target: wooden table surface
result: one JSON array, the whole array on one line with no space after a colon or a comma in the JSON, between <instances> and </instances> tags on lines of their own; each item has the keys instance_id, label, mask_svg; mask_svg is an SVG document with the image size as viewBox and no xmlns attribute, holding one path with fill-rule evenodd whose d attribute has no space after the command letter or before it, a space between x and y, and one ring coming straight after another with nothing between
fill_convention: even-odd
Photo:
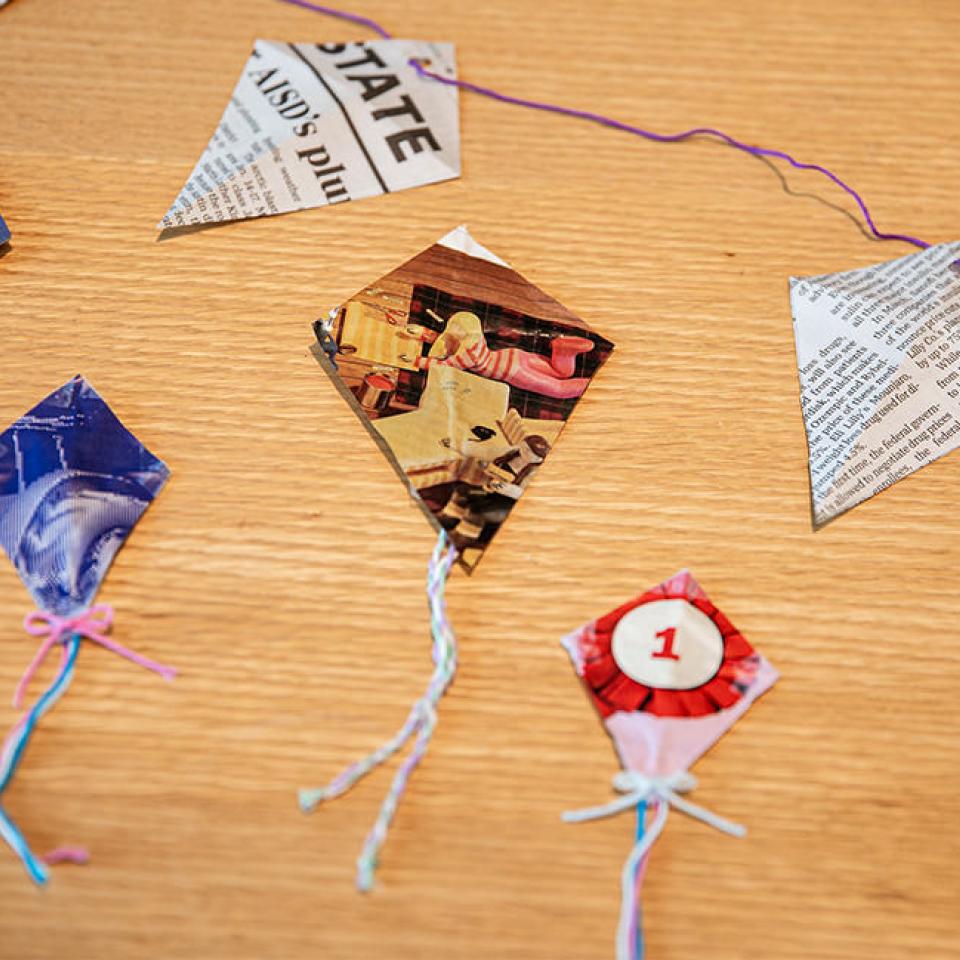
<instances>
[{"instance_id":1,"label":"wooden table surface","mask_svg":"<svg viewBox=\"0 0 960 960\"><path fill-rule=\"evenodd\" d=\"M38 850L73 841L92 849L89 867L61 867L39 892L6 849L0 850L0 955L6 960L273 960L314 956L326 960L587 960L612 956L621 863L631 844L630 818L566 826L558 811L607 799L616 756L557 641L564 633L686 565L783 678L698 765L698 801L751 827L738 842L677 814L656 848L644 894L650 960L936 960L957 957L960 842L958 561L960 456L947 457L813 534L786 278L866 265L910 250L865 239L843 194L814 173L785 172L707 141L658 147L612 131L463 96L464 175L457 181L352 204L219 227L159 243L154 228L208 141L255 37L304 41L361 39L361 30L272 0L15 0L0 13L0 208L15 236L0 264L0 422L7 424L74 373L83 372L173 475L118 557L98 597L117 608L116 638L183 671L172 686L98 649L84 648L73 689L43 726L5 803ZM871 0L526 2L370 2L361 9L401 35L456 42L462 76L530 97L555 99L668 131L706 123L830 166L864 192L882 226L937 241L957 238L959 6L952 0L881 5ZM472 577L454 575L448 592L463 659L432 746L398 815L372 896L353 891L354 860L392 774L384 770L311 818L297 812L295 788L320 783L396 729L429 673L428 619L422 584L434 533L309 352L311 320L459 224L618 344L552 456ZM19 626L29 597L7 562L0 563L0 690L10 691L34 648Z\"/></svg>"}]
</instances>

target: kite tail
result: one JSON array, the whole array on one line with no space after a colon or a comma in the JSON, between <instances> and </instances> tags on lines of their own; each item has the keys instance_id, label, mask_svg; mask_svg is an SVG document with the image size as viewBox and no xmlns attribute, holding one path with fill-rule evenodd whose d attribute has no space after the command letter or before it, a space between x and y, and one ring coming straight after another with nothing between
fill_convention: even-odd
<instances>
[{"instance_id":1,"label":"kite tail","mask_svg":"<svg viewBox=\"0 0 960 960\"><path fill-rule=\"evenodd\" d=\"M437 705L452 681L457 667L457 650L456 639L446 613L445 590L448 574L457 556L457 549L447 543L446 533L441 532L431 558L428 572L427 593L430 607L434 670L424 695L414 703L404 724L394 736L380 747L347 768L324 788L299 791L299 805L304 812L309 812L322 801L332 799L344 793L363 777L389 758L415 736L413 748L395 775L375 822L367 837L357 863L357 888L365 893L372 888L380 850L386 840L390 826L407 786L410 777L425 755L437 723Z\"/></svg>"},{"instance_id":2,"label":"kite tail","mask_svg":"<svg viewBox=\"0 0 960 960\"><path fill-rule=\"evenodd\" d=\"M39 721L60 699L71 683L81 642L86 639L170 680L177 674L174 669L139 655L105 636L112 624L114 613L110 606L101 604L90 608L72 617L62 617L43 610L32 611L24 619L24 627L29 634L43 640L16 688L13 699L15 708L19 708L31 680L52 649L60 646L60 663L56 677L31 709L26 711L10 731L0 753L0 799L12 780L24 754L28 741ZM86 863L89 858L85 849L73 847L59 848L39 858L33 854L19 830L0 805L0 835L23 862L32 879L40 885L48 880L47 866L63 862Z\"/></svg>"},{"instance_id":3,"label":"kite tail","mask_svg":"<svg viewBox=\"0 0 960 960\"><path fill-rule=\"evenodd\" d=\"M685 799L681 795L695 788L698 780L687 771L679 770L666 776L647 776L632 770L623 770L613 778L614 789L625 795L616 800L597 806L566 812L561 817L567 822L581 822L612 816L633 808L637 808L638 822L635 843L621 871L621 907L616 944L616 960L644 960L644 944L639 893L645 876L647 860L651 849L663 830L671 807L729 835L741 837L746 833L745 828ZM651 823L646 825L646 813L651 804L655 811Z\"/></svg>"},{"instance_id":4,"label":"kite tail","mask_svg":"<svg viewBox=\"0 0 960 960\"><path fill-rule=\"evenodd\" d=\"M883 232L878 227L873 216L861 194L831 170L820 164L801 162L783 150L762 147L742 141L721 130L707 126L702 126L675 133L660 133L637 126L588 110L529 99L509 94L481 85L445 76L429 70L425 64L416 59L410 59L409 64L421 77L477 94L502 103L565 116L598 124L659 143L673 143L695 138L708 137L716 139L730 147L756 157L778 159L799 170L817 172L841 189L856 203L871 235L878 240L900 241L925 250L930 245L927 241L907 234ZM392 35L380 24L363 15L305 0L283 0L288 3L319 13L339 18L370 29L384 39L392 39ZM960 259L951 265L960 268Z\"/></svg>"},{"instance_id":5,"label":"kite tail","mask_svg":"<svg viewBox=\"0 0 960 960\"><path fill-rule=\"evenodd\" d=\"M16 723L8 734L0 754L0 799L9 786L23 757L29 740L39 721L60 699L71 683L81 640L80 634L72 634L63 645L60 663L56 677L38 700ZM0 834L23 863L30 877L39 885L46 883L49 875L47 865L65 861L86 862L87 856L86 851L76 848L59 848L40 858L33 853L18 828L0 804Z\"/></svg>"}]
</instances>

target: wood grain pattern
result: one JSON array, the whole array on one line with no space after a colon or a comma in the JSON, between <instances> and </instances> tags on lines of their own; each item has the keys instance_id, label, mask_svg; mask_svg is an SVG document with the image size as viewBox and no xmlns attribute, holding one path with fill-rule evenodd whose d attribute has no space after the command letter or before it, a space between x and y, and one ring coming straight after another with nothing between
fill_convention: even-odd
<instances>
[{"instance_id":1,"label":"wood grain pattern","mask_svg":"<svg viewBox=\"0 0 960 960\"><path fill-rule=\"evenodd\" d=\"M606 798L615 755L556 641L564 632L686 565L720 605L784 678L698 766L700 802L750 824L750 837L737 842L676 816L656 850L645 894L650 960L939 960L957 956L960 817L957 594L960 457L947 458L812 534L786 277L856 267L907 251L864 239L844 198L813 174L786 173L708 142L659 147L582 124L463 97L464 177L454 182L339 207L232 225L158 243L153 229L208 139L254 37L320 41L358 36L354 29L269 0L16 0L0 14L0 208L14 230L13 249L0 260L0 420L5 424L78 370L88 376L135 432L173 467L173 479L119 556L100 596L118 608L118 639L184 671L173 686L97 650L84 650L74 688L38 735L7 803L38 848L78 841L93 849L89 869L62 868L41 893L0 850L0 955L7 960L274 960L310 956L333 960L587 960L611 956L620 865L631 840L628 821L564 826L557 812ZM653 0L407 3L371 0L362 10L403 35L456 41L463 76L536 98L553 98L668 131L705 122L829 165L862 189L883 226L937 240L956 238L958 4L812 0L658 3ZM373 896L353 892L353 861L389 779L385 771L309 819L296 812L295 787L321 782L395 728L428 675L427 613L421 586L433 532L309 353L310 320L466 220L479 239L618 345L554 453L473 577L456 576L449 591L463 658L432 748L397 819ZM7 563L0 564L0 690L10 690L33 649L18 627L28 597Z\"/></svg>"}]
</instances>

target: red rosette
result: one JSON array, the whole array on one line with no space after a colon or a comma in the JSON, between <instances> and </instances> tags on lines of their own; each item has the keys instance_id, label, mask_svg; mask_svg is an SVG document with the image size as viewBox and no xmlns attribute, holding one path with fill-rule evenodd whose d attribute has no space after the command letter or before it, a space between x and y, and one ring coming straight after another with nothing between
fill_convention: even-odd
<instances>
[{"instance_id":1,"label":"red rosette","mask_svg":"<svg viewBox=\"0 0 960 960\"><path fill-rule=\"evenodd\" d=\"M578 640L581 664L581 675L599 712L605 718L616 712L645 712L662 717L695 717L709 715L733 706L746 692L756 675L760 664L760 657L742 635L713 603L700 590L686 591L683 584L667 583L652 589L585 627ZM613 642L617 625L631 612L644 605L667 600L679 600L689 604L712 621L722 640L722 655L712 675L699 685L684 689L668 688L642 683L624 671L614 655Z\"/></svg>"}]
</instances>

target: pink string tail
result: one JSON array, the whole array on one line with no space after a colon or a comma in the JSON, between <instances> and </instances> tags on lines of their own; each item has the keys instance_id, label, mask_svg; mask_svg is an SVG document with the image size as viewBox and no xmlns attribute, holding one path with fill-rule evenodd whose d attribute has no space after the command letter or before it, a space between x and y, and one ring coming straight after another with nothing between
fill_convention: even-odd
<instances>
[{"instance_id":1,"label":"pink string tail","mask_svg":"<svg viewBox=\"0 0 960 960\"><path fill-rule=\"evenodd\" d=\"M5 766L9 755L15 747L19 739L19 735L27 721L30 711L26 711L17 719L8 733L0 750L0 767ZM66 646L61 644L61 655L58 670L58 681L66 667L69 656ZM14 708L20 709L18 700L22 700L23 691L14 694ZM32 662L29 668L35 670L36 668Z\"/></svg>"},{"instance_id":2,"label":"pink string tail","mask_svg":"<svg viewBox=\"0 0 960 960\"><path fill-rule=\"evenodd\" d=\"M89 852L85 849L80 847L65 846L57 848L43 855L40 859L49 866L52 866L63 863L71 863L79 865L86 865L90 860Z\"/></svg>"},{"instance_id":3,"label":"pink string tail","mask_svg":"<svg viewBox=\"0 0 960 960\"><path fill-rule=\"evenodd\" d=\"M693 128L674 134L662 134L594 112L506 94L489 87L440 75L429 70L418 60L412 59L408 62L420 76L504 103L536 110L558 114L595 123L659 143L673 143L701 136L716 138L733 148L754 156L781 159L797 169L818 172L837 186L855 201L873 237L880 240L901 241L922 249L928 248L930 244L923 240L906 234L890 233L880 231L863 197L851 186L825 166L799 161L785 151L748 144L718 129L706 126ZM339 18L368 28L384 39L392 39L392 35L378 23L364 16L304 0L282 0L311 11Z\"/></svg>"},{"instance_id":4,"label":"pink string tail","mask_svg":"<svg viewBox=\"0 0 960 960\"><path fill-rule=\"evenodd\" d=\"M109 605L96 605L72 617L62 617L39 609L24 617L24 628L29 635L40 638L41 643L15 690L14 704L18 709L23 701L28 685L52 649L59 645L61 653L59 672L52 683L33 705L15 723L0 749L0 798L11 781L21 760L28 741L41 718L58 701L69 685L80 646L83 640L88 639L169 680L177 674L175 670L129 650L106 636L113 623L114 611ZM20 830L0 806L0 836L21 860L33 880L42 886L48 879L47 866L67 862L77 864L87 863L90 855L84 848L73 846L58 847L41 858L34 855Z\"/></svg>"},{"instance_id":5,"label":"pink string tail","mask_svg":"<svg viewBox=\"0 0 960 960\"><path fill-rule=\"evenodd\" d=\"M91 607L75 616L66 618L41 610L36 610L26 615L23 626L26 632L43 640L16 687L13 699L13 708L20 709L30 682L54 646L63 643L70 635L77 635L97 643L106 649L146 669L153 671L169 681L175 677L177 672L174 668L152 660L129 649L106 636L113 624L114 610L110 605L100 604Z\"/></svg>"},{"instance_id":6,"label":"pink string tail","mask_svg":"<svg viewBox=\"0 0 960 960\"><path fill-rule=\"evenodd\" d=\"M52 648L60 641L60 637L51 635L41 643L32 659L18 682L14 691L12 703L14 709L21 709L28 685L46 658Z\"/></svg>"}]
</instances>

